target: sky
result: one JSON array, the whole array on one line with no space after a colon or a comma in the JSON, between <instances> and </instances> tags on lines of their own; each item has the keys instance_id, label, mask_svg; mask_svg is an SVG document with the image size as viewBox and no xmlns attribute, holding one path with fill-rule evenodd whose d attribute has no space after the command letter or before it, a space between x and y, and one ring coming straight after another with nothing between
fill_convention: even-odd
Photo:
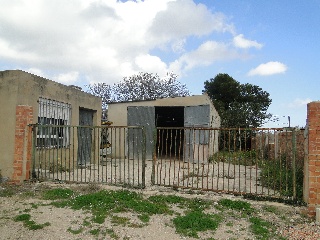
<instances>
[{"instance_id":1,"label":"sky","mask_svg":"<svg viewBox=\"0 0 320 240\"><path fill-rule=\"evenodd\" d=\"M168 71L179 75L178 80L188 88L194 96L202 93L205 81L215 77L218 73L226 73L242 84L247 83L257 85L269 93L272 103L267 111L280 120L267 122L264 127L284 127L291 126L304 127L306 123L308 102L320 100L320 0L271 0L267 1L245 0L139 0L133 1L102 0L0 0L0 71L18 69L22 70L68 85L77 85L85 90L87 85L100 82L111 84L121 81L125 77L142 72L156 73L162 78Z\"/></svg>"}]
</instances>

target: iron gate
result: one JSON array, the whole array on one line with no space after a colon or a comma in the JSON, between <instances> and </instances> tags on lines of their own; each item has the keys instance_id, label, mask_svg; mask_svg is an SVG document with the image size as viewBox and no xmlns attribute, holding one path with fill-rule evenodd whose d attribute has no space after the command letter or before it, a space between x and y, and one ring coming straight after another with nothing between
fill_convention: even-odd
<instances>
[{"instance_id":1,"label":"iron gate","mask_svg":"<svg viewBox=\"0 0 320 240\"><path fill-rule=\"evenodd\" d=\"M246 194L267 196L279 198L302 198L304 151L304 136L302 131L293 128L277 129L225 129L203 128L157 128L156 141L157 143L153 167L153 184L178 188L186 188L238 194Z\"/></svg>"},{"instance_id":2,"label":"iron gate","mask_svg":"<svg viewBox=\"0 0 320 240\"><path fill-rule=\"evenodd\" d=\"M126 127L104 126L99 127L87 126L42 125L32 125L33 130L32 171L32 177L41 180L52 180L72 182L98 182L118 185L122 185L145 188L145 135L143 127Z\"/></svg>"}]
</instances>

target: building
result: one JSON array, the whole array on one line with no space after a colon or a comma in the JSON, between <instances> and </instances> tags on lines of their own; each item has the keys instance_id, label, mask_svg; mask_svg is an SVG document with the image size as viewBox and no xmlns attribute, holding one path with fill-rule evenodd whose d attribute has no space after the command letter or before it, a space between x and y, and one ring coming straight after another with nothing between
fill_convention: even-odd
<instances>
[{"instance_id":1,"label":"building","mask_svg":"<svg viewBox=\"0 0 320 240\"><path fill-rule=\"evenodd\" d=\"M0 112L0 174L2 179L8 179L14 181L21 181L30 178L31 156L31 136L32 134L36 152L38 147L46 144L48 150L45 154L51 155L50 149L60 148L61 149L67 149L70 144L77 144L76 156L77 162L86 161L78 158L85 158L85 154L90 155L90 148L82 146L90 144L90 138L86 138L86 142L78 141L77 138L84 139L82 134L87 135L86 131L77 133L75 138L70 136L70 130L66 127L47 129L38 127L33 133L29 125L32 124L38 124L38 126L54 125L67 126L90 125L95 126L101 124L101 100L100 98L84 92L78 87L74 86L68 86L19 70L9 70L5 71L0 71L0 101L1 105Z\"/></svg>"},{"instance_id":2,"label":"building","mask_svg":"<svg viewBox=\"0 0 320 240\"><path fill-rule=\"evenodd\" d=\"M162 148L170 148L172 153L179 154L184 160L195 161L202 159L206 159L215 152L218 151L218 134L211 134L208 128L220 128L220 118L208 95L198 95L182 97L166 98L150 100L113 103L108 104L108 120L112 122L116 126L144 126L146 137L146 159L152 159L154 148L159 147L161 142ZM181 129L179 130L170 131L170 136L168 137L168 130L164 128ZM155 135L155 128L163 128L158 130L156 137ZM201 151L195 151L199 146L201 146ZM200 154L205 154L205 157L196 156ZM196 134L194 128L198 128Z\"/></svg>"}]
</instances>

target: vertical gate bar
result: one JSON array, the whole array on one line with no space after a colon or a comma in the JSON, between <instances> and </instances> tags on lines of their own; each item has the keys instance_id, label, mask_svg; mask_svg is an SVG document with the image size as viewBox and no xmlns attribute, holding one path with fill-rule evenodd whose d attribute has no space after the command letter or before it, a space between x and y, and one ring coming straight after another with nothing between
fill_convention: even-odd
<instances>
[{"instance_id":1,"label":"vertical gate bar","mask_svg":"<svg viewBox=\"0 0 320 240\"><path fill-rule=\"evenodd\" d=\"M146 184L145 180L146 176L146 132L145 128L142 127L142 188L145 188Z\"/></svg>"},{"instance_id":2,"label":"vertical gate bar","mask_svg":"<svg viewBox=\"0 0 320 240\"><path fill-rule=\"evenodd\" d=\"M233 183L233 191L235 191L236 179L236 163L239 162L235 160L238 158L238 151L239 151L237 147L238 136L237 138L237 136L239 132L240 150L241 152L241 147L240 132L240 128L239 131L235 130L234 129L235 133L234 145L232 161L233 163L233 174L234 178ZM240 177L239 180L240 182ZM230 176L229 177L230 179Z\"/></svg>"},{"instance_id":3,"label":"vertical gate bar","mask_svg":"<svg viewBox=\"0 0 320 240\"><path fill-rule=\"evenodd\" d=\"M126 152L125 138L126 128L124 127L123 126L122 131L123 135L122 136L122 150L124 158L123 159L123 182L124 184L128 184L127 178L129 178L126 175L126 157L127 159Z\"/></svg>"},{"instance_id":4,"label":"vertical gate bar","mask_svg":"<svg viewBox=\"0 0 320 240\"><path fill-rule=\"evenodd\" d=\"M294 127L292 130L292 161L293 182L292 181L293 187L293 199L296 199L296 130Z\"/></svg>"},{"instance_id":5,"label":"vertical gate bar","mask_svg":"<svg viewBox=\"0 0 320 240\"><path fill-rule=\"evenodd\" d=\"M277 137L278 136L276 143L277 142L278 151L277 154L279 159L280 177L280 183L279 188L280 198L282 194L282 183L283 185L282 178L283 165L282 160L282 149L283 145L281 140L283 139L283 134L282 130L279 130Z\"/></svg>"},{"instance_id":6,"label":"vertical gate bar","mask_svg":"<svg viewBox=\"0 0 320 240\"><path fill-rule=\"evenodd\" d=\"M157 134L158 130L156 127L153 131L153 141L154 145L153 146L152 157L152 161L151 178L151 185L155 185L155 178L156 170L157 156L156 158L157 154L157 144L158 146L157 138Z\"/></svg>"},{"instance_id":7,"label":"vertical gate bar","mask_svg":"<svg viewBox=\"0 0 320 240\"><path fill-rule=\"evenodd\" d=\"M188 138L189 138L188 141L185 142L188 144L185 144L188 151L185 152L188 152L187 163L187 177L186 175L187 182L186 184L188 188L190 179L189 177L190 165L190 147L191 133L191 129L187 129L188 133L189 131Z\"/></svg>"},{"instance_id":8,"label":"vertical gate bar","mask_svg":"<svg viewBox=\"0 0 320 240\"><path fill-rule=\"evenodd\" d=\"M171 182L171 175L172 159L172 146L173 136L172 131L174 130L170 129L168 129L166 130L170 133L168 134L170 139L169 154L169 167L168 171L169 179L168 183L169 185L173 184Z\"/></svg>"},{"instance_id":9,"label":"vertical gate bar","mask_svg":"<svg viewBox=\"0 0 320 240\"><path fill-rule=\"evenodd\" d=\"M195 153L196 151L197 159L197 165L196 172L197 170L196 177L196 187L198 190L199 186L199 180L200 168L199 161L200 163L199 155L200 138L200 130L198 129L193 130L196 132L194 132L195 136L197 133L198 137L198 140L199 142L195 141L197 140L197 138L194 138L194 144L192 145L194 145L193 149L194 147L194 151L193 155L194 154L193 159L194 165L196 160L195 157ZM195 146L197 146L196 150L195 147Z\"/></svg>"},{"instance_id":10,"label":"vertical gate bar","mask_svg":"<svg viewBox=\"0 0 320 240\"><path fill-rule=\"evenodd\" d=\"M156 168L157 184L160 185L161 183L161 178L162 162L162 147L163 131L160 130L162 129L158 129L158 130L157 134L159 135L158 140L158 156ZM160 163L160 170L159 168L159 164ZM159 158L160 158L160 162L159 162Z\"/></svg>"},{"instance_id":11,"label":"vertical gate bar","mask_svg":"<svg viewBox=\"0 0 320 240\"><path fill-rule=\"evenodd\" d=\"M213 150L212 161L212 173L210 174L211 176L211 190L213 190L213 182L215 170L215 156L218 156L217 157L217 161L218 163L219 145L219 141L218 144L217 155L216 155L215 150L215 143L216 135L216 131L217 130L213 129L211 135L212 133L212 146Z\"/></svg>"},{"instance_id":12,"label":"vertical gate bar","mask_svg":"<svg viewBox=\"0 0 320 240\"><path fill-rule=\"evenodd\" d=\"M132 130L133 137L132 135L133 142L132 140L132 156L133 154L132 158L133 164L132 163L133 168L132 172L133 174L133 185L135 182L135 169L136 157L137 159L136 154L137 156L136 151L135 144L136 146L136 142L135 138L136 139L135 135L136 133L136 129L134 128L132 128L133 132Z\"/></svg>"},{"instance_id":13,"label":"vertical gate bar","mask_svg":"<svg viewBox=\"0 0 320 240\"><path fill-rule=\"evenodd\" d=\"M122 164L123 166L122 161L125 159L122 159L122 145L121 147L122 139L122 133L121 133L123 128L121 127L119 127L119 145L118 150L119 152L118 165L117 169L118 167L119 182L123 184L124 182L122 178L123 177L122 174Z\"/></svg>"},{"instance_id":14,"label":"vertical gate bar","mask_svg":"<svg viewBox=\"0 0 320 240\"><path fill-rule=\"evenodd\" d=\"M65 129L66 133L65 131L66 136L65 143L65 147L68 148L68 157L67 155L68 167L69 171L68 172L68 180L70 183L70 177L71 167L70 163L71 159L70 136L70 128L69 124L70 118L70 105L68 105L67 110L67 121L66 119L65 124L68 126Z\"/></svg>"},{"instance_id":15,"label":"vertical gate bar","mask_svg":"<svg viewBox=\"0 0 320 240\"><path fill-rule=\"evenodd\" d=\"M267 165L267 186L265 187L267 192L267 196L269 196L270 182L270 170L269 159L270 161L269 156L269 134L270 130L268 128L266 135L266 152L264 158L265 161Z\"/></svg>"},{"instance_id":16,"label":"vertical gate bar","mask_svg":"<svg viewBox=\"0 0 320 240\"><path fill-rule=\"evenodd\" d=\"M258 152L257 152L256 156L255 173L255 189L256 187L255 192L257 195L258 191L258 155L260 155L261 146L260 145L262 144L258 144L262 141L263 134L258 131L257 129L257 134L258 132L256 139L256 148ZM262 159L261 160L262 162Z\"/></svg>"},{"instance_id":17,"label":"vertical gate bar","mask_svg":"<svg viewBox=\"0 0 320 240\"><path fill-rule=\"evenodd\" d=\"M127 126L124 131L124 136L125 140L124 138L125 153L127 157L126 156L127 173L126 172L127 176L128 184L132 185L131 181L130 166L130 151L129 144L128 142L130 141L129 134L129 129Z\"/></svg>"},{"instance_id":18,"label":"vertical gate bar","mask_svg":"<svg viewBox=\"0 0 320 240\"><path fill-rule=\"evenodd\" d=\"M181 161L183 159L183 155L181 160L181 150L182 142L181 143L182 137L181 138L182 133L182 129L178 129L179 132L178 137L179 135L178 144L179 148L178 149L178 165L177 180L177 187L181 186L180 185L180 177L181 165Z\"/></svg>"},{"instance_id":19,"label":"vertical gate bar","mask_svg":"<svg viewBox=\"0 0 320 240\"><path fill-rule=\"evenodd\" d=\"M286 135L286 146L285 161L285 166L286 182L286 190L284 191L288 192L288 171L289 173L288 166L289 153L288 148L289 148L288 145L288 131L286 128L285 132L286 130L285 134L286 132L285 137Z\"/></svg>"},{"instance_id":20,"label":"vertical gate bar","mask_svg":"<svg viewBox=\"0 0 320 240\"><path fill-rule=\"evenodd\" d=\"M140 174L141 168L140 163L142 159L141 156L142 158L141 154L142 154L141 138L140 136L142 135L141 128L136 128L137 132L137 142L136 140L137 146L137 158L136 162L137 166L137 183L136 183L138 187L140 184Z\"/></svg>"},{"instance_id":21,"label":"vertical gate bar","mask_svg":"<svg viewBox=\"0 0 320 240\"><path fill-rule=\"evenodd\" d=\"M177 129L172 129L174 141L172 144L173 148L173 177L172 186L174 186L176 181L175 175L176 177L176 169L177 153L176 149L177 145L176 147L177 133Z\"/></svg>"},{"instance_id":22,"label":"vertical gate bar","mask_svg":"<svg viewBox=\"0 0 320 240\"><path fill-rule=\"evenodd\" d=\"M115 159L114 160L115 163L114 164L115 181L115 184L117 184L118 180L118 176L119 174L117 170L118 169L119 161L120 157L121 159L120 152L120 127L117 127L116 130L116 140L117 142L115 151L116 155Z\"/></svg>"}]
</instances>

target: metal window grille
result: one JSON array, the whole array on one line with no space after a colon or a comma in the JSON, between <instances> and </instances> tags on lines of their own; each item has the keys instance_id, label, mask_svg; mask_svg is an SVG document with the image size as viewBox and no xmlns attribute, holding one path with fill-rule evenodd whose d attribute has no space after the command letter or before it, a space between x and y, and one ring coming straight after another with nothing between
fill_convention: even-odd
<instances>
[{"instance_id":1,"label":"metal window grille","mask_svg":"<svg viewBox=\"0 0 320 240\"><path fill-rule=\"evenodd\" d=\"M67 126L70 124L71 114L71 105L66 103L61 102L54 100L42 98L39 98L39 111L38 118L37 141L37 147L54 148L68 147L70 142L69 135L69 130Z\"/></svg>"}]
</instances>

